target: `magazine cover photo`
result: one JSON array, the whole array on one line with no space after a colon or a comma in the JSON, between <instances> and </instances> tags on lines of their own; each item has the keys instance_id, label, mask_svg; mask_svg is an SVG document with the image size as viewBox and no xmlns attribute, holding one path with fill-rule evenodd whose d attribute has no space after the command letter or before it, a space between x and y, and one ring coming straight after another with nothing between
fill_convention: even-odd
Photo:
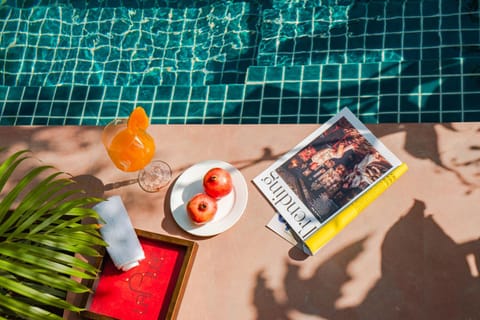
<instances>
[{"instance_id":1,"label":"magazine cover photo","mask_svg":"<svg viewBox=\"0 0 480 320\"><path fill-rule=\"evenodd\" d=\"M360 132L347 118L342 116L326 130L301 149L276 169L276 172L285 182L305 205L322 223L326 221L339 209L348 203L392 168L393 166Z\"/></svg>"}]
</instances>

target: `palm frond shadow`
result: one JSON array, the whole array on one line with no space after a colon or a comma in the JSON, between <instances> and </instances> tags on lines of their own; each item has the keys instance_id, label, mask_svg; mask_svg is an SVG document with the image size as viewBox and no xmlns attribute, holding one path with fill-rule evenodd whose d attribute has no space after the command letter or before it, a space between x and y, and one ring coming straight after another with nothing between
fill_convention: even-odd
<instances>
[{"instance_id":1,"label":"palm frond shadow","mask_svg":"<svg viewBox=\"0 0 480 320\"><path fill-rule=\"evenodd\" d=\"M336 307L336 301L342 296L342 289L352 277L347 272L349 264L363 251L363 244L366 239L360 239L338 252L318 267L314 274L308 278L301 277L299 265L287 264L282 290L287 298L281 301L274 296L274 288L270 288L262 270L258 273L256 286L254 290L254 302L257 312L257 319L290 319L289 314L293 312L330 319L466 319L479 319L480 307L476 302L480 294L480 280L475 277L466 261L466 256L475 255L477 266L480 261L480 240L463 243L457 243L447 235L431 216L425 212L425 203L416 199L409 211L394 224L387 233L381 247L381 275L358 305L346 307Z\"/></svg>"}]
</instances>

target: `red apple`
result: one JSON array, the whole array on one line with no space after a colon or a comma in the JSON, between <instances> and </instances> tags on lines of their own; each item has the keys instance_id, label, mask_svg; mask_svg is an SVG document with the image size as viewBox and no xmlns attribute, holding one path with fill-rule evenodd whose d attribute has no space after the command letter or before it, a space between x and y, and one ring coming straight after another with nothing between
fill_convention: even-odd
<instances>
[{"instance_id":1,"label":"red apple","mask_svg":"<svg viewBox=\"0 0 480 320\"><path fill-rule=\"evenodd\" d=\"M230 173L226 170L222 168L216 167L209 170L204 176L203 181L203 185L205 192L213 198L218 199L227 195L232 191L233 187L232 179Z\"/></svg>"},{"instance_id":2,"label":"red apple","mask_svg":"<svg viewBox=\"0 0 480 320\"><path fill-rule=\"evenodd\" d=\"M217 203L215 199L204 193L199 193L192 197L188 202L186 208L188 215L193 222L197 224L203 224L213 219L217 211Z\"/></svg>"}]
</instances>

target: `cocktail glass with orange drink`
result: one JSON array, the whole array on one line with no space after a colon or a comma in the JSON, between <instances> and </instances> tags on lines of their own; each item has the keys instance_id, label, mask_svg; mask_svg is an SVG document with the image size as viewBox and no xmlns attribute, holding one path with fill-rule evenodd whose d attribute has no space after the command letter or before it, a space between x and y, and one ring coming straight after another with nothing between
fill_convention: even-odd
<instances>
[{"instance_id":1,"label":"cocktail glass with orange drink","mask_svg":"<svg viewBox=\"0 0 480 320\"><path fill-rule=\"evenodd\" d=\"M154 139L147 131L149 124L149 120L145 110L141 107L136 107L131 113L128 118L120 119L115 119L105 126L103 133L102 141L110 158L117 168L126 172L139 172L138 177L138 182L142 189L148 192L156 192L166 185L171 180L171 170L167 163L160 160L152 160L155 154L156 147Z\"/></svg>"}]
</instances>

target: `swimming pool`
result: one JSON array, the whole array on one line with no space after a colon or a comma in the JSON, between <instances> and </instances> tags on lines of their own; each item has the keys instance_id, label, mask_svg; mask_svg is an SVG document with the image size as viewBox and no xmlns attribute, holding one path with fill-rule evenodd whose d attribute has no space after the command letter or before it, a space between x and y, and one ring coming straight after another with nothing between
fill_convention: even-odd
<instances>
[{"instance_id":1,"label":"swimming pool","mask_svg":"<svg viewBox=\"0 0 480 320\"><path fill-rule=\"evenodd\" d=\"M103 125L114 117L127 115L135 105L141 105L148 111L153 123L181 124L186 123L254 124L259 123L321 123L344 107L348 107L366 123L480 121L480 12L477 1L398 0L256 1L180 1L106 0L86 1L64 0L5 0L0 8L0 125L40 124L45 125Z\"/></svg>"}]
</instances>

